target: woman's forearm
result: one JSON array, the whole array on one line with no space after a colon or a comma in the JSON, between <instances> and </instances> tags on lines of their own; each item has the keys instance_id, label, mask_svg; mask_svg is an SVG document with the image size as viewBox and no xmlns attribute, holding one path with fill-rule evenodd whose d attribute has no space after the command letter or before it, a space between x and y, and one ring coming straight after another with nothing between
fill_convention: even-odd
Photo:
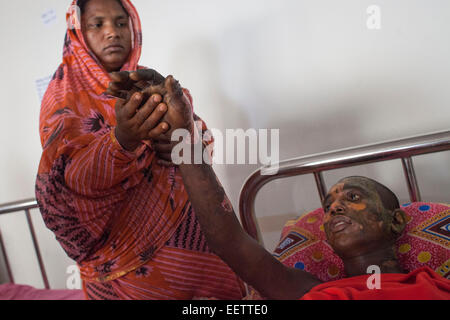
<instances>
[{"instance_id":1,"label":"woman's forearm","mask_svg":"<svg viewBox=\"0 0 450 320\"><path fill-rule=\"evenodd\" d=\"M115 138L114 130L101 136L91 139L88 144L84 141L85 145L72 151L70 155L71 161L67 164L65 172L65 182L70 189L80 194L93 197L104 195L104 192L116 187L120 186L123 181L129 178L128 189L139 182L138 173L144 168L149 165L151 159L149 149L143 147L140 153L134 153L123 149ZM145 155L144 161L137 162L138 157Z\"/></svg>"}]
</instances>

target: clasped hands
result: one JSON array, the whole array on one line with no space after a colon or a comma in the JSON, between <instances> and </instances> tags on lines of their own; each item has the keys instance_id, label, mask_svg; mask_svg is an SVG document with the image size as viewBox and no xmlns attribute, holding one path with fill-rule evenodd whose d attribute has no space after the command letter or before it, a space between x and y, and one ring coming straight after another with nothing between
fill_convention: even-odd
<instances>
[{"instance_id":1,"label":"clasped hands","mask_svg":"<svg viewBox=\"0 0 450 320\"><path fill-rule=\"evenodd\" d=\"M191 103L184 94L181 85L171 76L165 78L153 69L143 69L133 72L117 72L110 74L111 81L105 94L118 98L115 107L117 124L115 131L116 138L123 148L129 151L133 151L144 141L151 141L154 150L159 159L158 163L167 166L172 166L171 153L175 143L171 141L171 134L178 129L185 129L194 136L195 125Z\"/></svg>"}]
</instances>

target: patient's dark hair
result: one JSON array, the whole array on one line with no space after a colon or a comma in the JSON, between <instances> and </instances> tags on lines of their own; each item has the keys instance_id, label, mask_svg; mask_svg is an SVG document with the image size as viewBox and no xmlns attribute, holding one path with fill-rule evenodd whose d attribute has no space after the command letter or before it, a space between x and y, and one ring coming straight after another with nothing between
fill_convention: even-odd
<instances>
[{"instance_id":1,"label":"patient's dark hair","mask_svg":"<svg viewBox=\"0 0 450 320\"><path fill-rule=\"evenodd\" d=\"M377 193L378 193L385 208L391 211L393 211L396 209L400 208L399 200L398 199L396 195L388 188L382 184L372 179L366 177L358 176L350 176L352 177L347 177L341 180L354 179L356 179L362 181L367 182L373 185Z\"/></svg>"},{"instance_id":2,"label":"patient's dark hair","mask_svg":"<svg viewBox=\"0 0 450 320\"><path fill-rule=\"evenodd\" d=\"M81 16L83 13L84 15L86 5L90 1L88 0L78 0L77 4L80 9ZM121 0L116 0L122 7L124 11L128 14L128 13L124 6L123 5Z\"/></svg>"}]
</instances>

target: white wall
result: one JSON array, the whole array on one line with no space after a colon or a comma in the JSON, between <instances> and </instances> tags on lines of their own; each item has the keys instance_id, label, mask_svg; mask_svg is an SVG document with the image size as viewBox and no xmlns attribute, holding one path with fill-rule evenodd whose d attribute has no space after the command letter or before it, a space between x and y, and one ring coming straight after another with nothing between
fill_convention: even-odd
<instances>
[{"instance_id":1,"label":"white wall","mask_svg":"<svg viewBox=\"0 0 450 320\"><path fill-rule=\"evenodd\" d=\"M450 92L449 87L450 65L450 2L443 0L426 1L422 0L373 1L359 0L301 0L240 1L174 0L162 1L134 0L143 23L144 47L141 64L154 68L165 74L174 74L193 95L197 113L213 128L267 128L280 129L280 155L282 159L448 129L450 125ZM70 0L18 0L0 2L0 31L2 40L0 89L3 100L0 121L0 204L34 196L34 182L41 150L38 132L39 101L35 81L53 74L61 60L63 39L65 31L65 13ZM318 207L319 203L312 177L299 177L275 182L263 188L257 200L257 214L271 223L264 234L265 245L271 250L279 234L278 223L269 217L274 215L291 216ZM26 229L24 216L0 216L0 226L18 282L39 286L38 270ZM431 201L450 202L450 152L416 158L415 163L423 198ZM404 203L409 199L403 182L401 166L397 161L326 173L326 181L329 187L339 178L351 174L363 174L379 180L393 189ZM64 254L43 225L38 212L33 212L53 287L65 287L65 267L72 263ZM250 165L225 165L215 167L236 208L240 189L245 180L258 166ZM366 25L367 16L366 9L373 3L381 8L381 30L369 30ZM57 18L50 26L43 23L40 15L53 8Z\"/></svg>"}]
</instances>

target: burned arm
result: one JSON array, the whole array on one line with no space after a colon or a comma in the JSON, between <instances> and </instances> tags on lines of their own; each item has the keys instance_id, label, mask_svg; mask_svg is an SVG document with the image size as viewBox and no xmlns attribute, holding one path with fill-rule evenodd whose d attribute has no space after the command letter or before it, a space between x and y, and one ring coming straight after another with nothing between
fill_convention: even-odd
<instances>
[{"instance_id":1,"label":"burned arm","mask_svg":"<svg viewBox=\"0 0 450 320\"><path fill-rule=\"evenodd\" d=\"M225 192L217 178L211 166L204 164L197 165L181 164L179 167L191 202L207 240L209 247L231 267L234 272L268 299L298 299L320 282L310 274L300 270L286 267L277 260L242 229Z\"/></svg>"}]
</instances>

